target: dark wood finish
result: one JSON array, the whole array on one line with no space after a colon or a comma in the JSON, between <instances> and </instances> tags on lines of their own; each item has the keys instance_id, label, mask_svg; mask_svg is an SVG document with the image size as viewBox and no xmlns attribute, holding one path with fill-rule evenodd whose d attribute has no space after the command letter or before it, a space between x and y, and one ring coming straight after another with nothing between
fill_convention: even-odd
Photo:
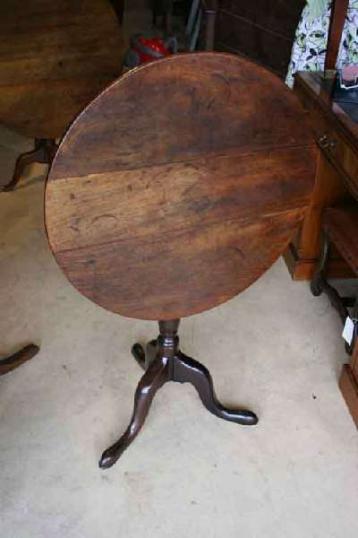
<instances>
[{"instance_id":1,"label":"dark wood finish","mask_svg":"<svg viewBox=\"0 0 358 538\"><path fill-rule=\"evenodd\" d=\"M177 335L179 320L171 320L159 323L160 333L157 340L151 341L147 346L147 353L138 342L133 346L132 353L137 362L146 370L138 385L135 395L133 414L129 426L122 436L109 448L104 451L99 463L100 468L109 468L115 463L136 437L143 425L156 391L166 382L171 381L182 383L189 382L195 387L202 402L208 411L220 418L243 425L256 425L259 419L252 411L244 410L232 410L225 407L218 401L214 390L212 378L207 368L195 360L182 353L179 348L179 339Z\"/></svg>"},{"instance_id":2,"label":"dark wood finish","mask_svg":"<svg viewBox=\"0 0 358 538\"><path fill-rule=\"evenodd\" d=\"M341 297L337 290L327 280L327 272L326 265L331 244L335 245L351 268L355 276L358 277L358 202L349 205L325 209L323 218L324 238L320 261L311 284L311 291L316 297L323 292L327 294L333 307L338 311L343 325L348 315L354 320L358 313L358 297L349 298ZM346 343L346 350L349 354L353 353L350 363L343 366L340 382L340 388L356 425L358 426L358 339L356 333L351 344ZM349 312L348 307L353 307L353 314Z\"/></svg>"},{"instance_id":3,"label":"dark wood finish","mask_svg":"<svg viewBox=\"0 0 358 538\"><path fill-rule=\"evenodd\" d=\"M348 306L355 306L356 301L354 297L350 298L342 298L334 286L328 283L327 276L327 262L329 258L329 252L331 245L335 245L356 276L358 275L358 248L356 239L358 236L358 203L332 208L326 209L323 214L323 220L324 236L322 244L320 260L315 273L311 282L311 290L314 296L319 296L323 292L327 294L333 307L338 311L343 325L349 313ZM348 352L352 353L352 346L346 346Z\"/></svg>"},{"instance_id":4,"label":"dark wood finish","mask_svg":"<svg viewBox=\"0 0 358 538\"><path fill-rule=\"evenodd\" d=\"M123 24L123 20L125 8L125 0L110 0L112 6L117 16L118 20L121 26Z\"/></svg>"},{"instance_id":5,"label":"dark wood finish","mask_svg":"<svg viewBox=\"0 0 358 538\"><path fill-rule=\"evenodd\" d=\"M296 98L277 78L263 69L235 56L211 53L175 56L128 73L109 88L86 109L68 131L54 160L46 190L46 221L51 247L59 264L73 284L86 296L109 310L140 319L175 319L203 311L227 300L246 288L266 270L284 250L304 214L311 192L315 153L305 118Z\"/></svg>"},{"instance_id":6,"label":"dark wood finish","mask_svg":"<svg viewBox=\"0 0 358 538\"><path fill-rule=\"evenodd\" d=\"M314 296L318 296L325 292L328 297L332 306L337 310L343 325L349 313L347 307L346 301L342 299L336 289L332 285L328 283L326 274L327 272L327 264L331 243L330 243L328 234L325 234L322 247L321 258L319 262L315 273L310 284L311 291ZM349 305L352 306L352 302L349 298Z\"/></svg>"},{"instance_id":7,"label":"dark wood finish","mask_svg":"<svg viewBox=\"0 0 358 538\"><path fill-rule=\"evenodd\" d=\"M346 16L349 0L332 0L331 17L328 36L327 49L325 60L325 70L335 70L337 58Z\"/></svg>"},{"instance_id":8,"label":"dark wood finish","mask_svg":"<svg viewBox=\"0 0 358 538\"><path fill-rule=\"evenodd\" d=\"M58 1L46 0L32 0L28 2L21 0L1 0L0 5L0 89L1 93L0 106L0 121L21 134L33 138L42 138L53 139L61 137L66 127L88 102L111 81L120 75L123 52L123 42L117 20L109 2L105 0Z\"/></svg>"},{"instance_id":9,"label":"dark wood finish","mask_svg":"<svg viewBox=\"0 0 358 538\"><path fill-rule=\"evenodd\" d=\"M215 48L244 55L275 71L283 77L285 76L290 58L295 33L302 10L305 4L305 0L259 0L252 1L232 0L219 0L219 8L216 27Z\"/></svg>"},{"instance_id":10,"label":"dark wood finish","mask_svg":"<svg viewBox=\"0 0 358 538\"><path fill-rule=\"evenodd\" d=\"M52 251L68 278L82 294L111 311L135 318L161 320L159 341L147 345L147 354L137 343L132 350L136 360L146 371L137 389L132 420L124 435L102 455L100 467L108 467L114 463L139 432L156 391L167 380L193 383L208 410L221 418L244 424L255 424L258 418L250 411L231 411L222 406L215 397L211 377L206 368L179 351L176 332L180 317L204 311L229 299L247 287L267 269L284 250L305 212L313 185L315 150L304 112L295 96L278 78L262 68L236 56L224 54L201 53L177 55L146 65L128 73L109 87L81 113L64 137L51 167L45 194L46 225Z\"/></svg>"},{"instance_id":11,"label":"dark wood finish","mask_svg":"<svg viewBox=\"0 0 358 538\"><path fill-rule=\"evenodd\" d=\"M358 360L358 339L356 343L353 357L350 365L346 363L343 367L339 383L340 389L345 400L351 415L358 429L358 366L357 368Z\"/></svg>"},{"instance_id":12,"label":"dark wood finish","mask_svg":"<svg viewBox=\"0 0 358 538\"><path fill-rule=\"evenodd\" d=\"M356 203L347 206L325 209L323 223L324 229L329 236L331 241L334 243L341 253L344 258L350 266L355 275L358 276L358 204Z\"/></svg>"},{"instance_id":13,"label":"dark wood finish","mask_svg":"<svg viewBox=\"0 0 358 538\"><path fill-rule=\"evenodd\" d=\"M50 164L55 154L58 147L54 139L35 139L34 149L28 152L19 155L16 161L14 172L11 181L2 188L3 191L12 191L16 186L21 178L26 167L33 163L37 162L43 164Z\"/></svg>"},{"instance_id":14,"label":"dark wood finish","mask_svg":"<svg viewBox=\"0 0 358 538\"><path fill-rule=\"evenodd\" d=\"M0 360L0 376L4 375L9 372L15 369L35 356L39 352L39 347L33 344L29 344L14 354Z\"/></svg>"},{"instance_id":15,"label":"dark wood finish","mask_svg":"<svg viewBox=\"0 0 358 538\"><path fill-rule=\"evenodd\" d=\"M358 198L358 126L340 106L332 101L332 88L333 80L325 80L322 73L305 73L297 74L295 85L295 91L309 114L318 149L318 162L314 189L312 198L301 229L285 254L285 260L294 279L301 280L311 280L319 258L322 223L322 213L325 208L342 202L352 197ZM328 268L328 277L352 277L352 272L345 262L341 259L331 259Z\"/></svg>"}]
</instances>

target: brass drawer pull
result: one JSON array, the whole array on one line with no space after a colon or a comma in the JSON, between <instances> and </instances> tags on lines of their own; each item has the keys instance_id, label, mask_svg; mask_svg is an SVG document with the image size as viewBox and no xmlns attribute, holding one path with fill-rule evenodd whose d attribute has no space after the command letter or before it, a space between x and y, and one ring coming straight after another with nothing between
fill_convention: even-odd
<instances>
[{"instance_id":1,"label":"brass drawer pull","mask_svg":"<svg viewBox=\"0 0 358 538\"><path fill-rule=\"evenodd\" d=\"M325 134L318 138L318 144L323 148L324 148L328 147L329 143L328 138L329 137Z\"/></svg>"},{"instance_id":2,"label":"brass drawer pull","mask_svg":"<svg viewBox=\"0 0 358 538\"><path fill-rule=\"evenodd\" d=\"M324 134L318 138L318 142L319 146L323 149L333 149L336 147L336 143L338 143L334 140L330 140L326 134Z\"/></svg>"}]
</instances>

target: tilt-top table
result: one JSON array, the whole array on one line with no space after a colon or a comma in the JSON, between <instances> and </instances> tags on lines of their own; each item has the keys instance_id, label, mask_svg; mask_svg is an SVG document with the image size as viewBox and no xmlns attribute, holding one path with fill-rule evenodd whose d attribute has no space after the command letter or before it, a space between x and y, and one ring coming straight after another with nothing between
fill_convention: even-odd
<instances>
[{"instance_id":1,"label":"tilt-top table","mask_svg":"<svg viewBox=\"0 0 358 538\"><path fill-rule=\"evenodd\" d=\"M50 163L56 150L56 138L62 137L68 125L81 110L104 88L120 75L124 50L123 40L118 22L109 0L27 0L1 0L0 5L0 122L24 136L36 139L33 150L19 156L12 179L3 190L12 190L18 182L25 167L32 162Z\"/></svg>"},{"instance_id":2,"label":"tilt-top table","mask_svg":"<svg viewBox=\"0 0 358 538\"><path fill-rule=\"evenodd\" d=\"M221 418L246 425L256 424L257 416L249 410L227 410L215 397L211 376L206 368L180 351L177 333L180 318L207 310L226 301L242 291L262 275L285 249L305 211L313 184L314 168L314 147L303 110L293 93L268 71L241 58L227 54L201 53L177 55L133 70L112 84L80 114L64 137L51 168L46 189L46 223L50 245L58 263L70 281L82 294L108 310L129 317L159 321L160 335L143 349L138 343L132 347L133 355L145 371L136 391L133 416L125 434L101 456L100 467L112 466L140 430L156 391L165 381L192 382L209 411Z\"/></svg>"}]
</instances>

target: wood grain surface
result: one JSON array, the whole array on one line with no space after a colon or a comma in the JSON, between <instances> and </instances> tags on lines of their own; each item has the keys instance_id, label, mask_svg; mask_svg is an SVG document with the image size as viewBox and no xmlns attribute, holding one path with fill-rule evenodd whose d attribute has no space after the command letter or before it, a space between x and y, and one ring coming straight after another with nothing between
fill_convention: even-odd
<instances>
[{"instance_id":1,"label":"wood grain surface","mask_svg":"<svg viewBox=\"0 0 358 538\"><path fill-rule=\"evenodd\" d=\"M303 9L306 4L306 0L257 0L253 1L233 0L218 0L218 11L215 35L215 49L237 53L253 60L277 72L283 79L286 75L296 30Z\"/></svg>"},{"instance_id":2,"label":"wood grain surface","mask_svg":"<svg viewBox=\"0 0 358 538\"><path fill-rule=\"evenodd\" d=\"M51 247L58 262L73 285L83 294L106 309L126 316L144 319L174 319L200 312L226 301L254 282L283 252L305 212L313 185L315 149L304 112L295 96L280 80L264 69L236 56L216 53L199 53L174 56L131 71L111 85L80 114L64 137L51 168L46 188L46 224Z\"/></svg>"},{"instance_id":3,"label":"wood grain surface","mask_svg":"<svg viewBox=\"0 0 358 538\"><path fill-rule=\"evenodd\" d=\"M317 144L318 155L315 184L310 203L299 233L285 254L285 259L294 280L310 280L315 272L320 254L323 210L341 203L351 195L358 199L358 124L354 122L350 115L353 111L354 105L345 110L332 100L332 87L334 78L325 78L323 72L300 72L296 74L294 91L309 114L311 127ZM332 249L327 267L327 276L331 278L354 278L351 270L338 253Z\"/></svg>"},{"instance_id":4,"label":"wood grain surface","mask_svg":"<svg viewBox=\"0 0 358 538\"><path fill-rule=\"evenodd\" d=\"M19 0L0 0L0 122L26 136L40 138L56 138L62 136L66 127L80 111L89 102L104 88L120 74L124 47L119 24L108 0L83 0L79 1L67 0L33 0L26 2Z\"/></svg>"}]
</instances>

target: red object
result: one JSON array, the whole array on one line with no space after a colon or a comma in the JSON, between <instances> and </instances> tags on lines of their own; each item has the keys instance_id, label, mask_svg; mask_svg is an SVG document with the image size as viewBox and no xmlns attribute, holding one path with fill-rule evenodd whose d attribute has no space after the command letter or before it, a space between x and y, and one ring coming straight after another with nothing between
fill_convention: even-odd
<instances>
[{"instance_id":1,"label":"red object","mask_svg":"<svg viewBox=\"0 0 358 538\"><path fill-rule=\"evenodd\" d=\"M130 48L127 52L125 60L126 66L132 68L144 63L147 63L170 55L176 52L177 44L175 38L171 38L166 41L160 38L147 38L141 35L136 35L131 38L131 43Z\"/></svg>"},{"instance_id":2,"label":"red object","mask_svg":"<svg viewBox=\"0 0 358 538\"><path fill-rule=\"evenodd\" d=\"M140 63L150 62L158 57L164 57L170 55L172 53L161 38L147 38L140 36L137 41L134 48L139 55Z\"/></svg>"}]
</instances>

